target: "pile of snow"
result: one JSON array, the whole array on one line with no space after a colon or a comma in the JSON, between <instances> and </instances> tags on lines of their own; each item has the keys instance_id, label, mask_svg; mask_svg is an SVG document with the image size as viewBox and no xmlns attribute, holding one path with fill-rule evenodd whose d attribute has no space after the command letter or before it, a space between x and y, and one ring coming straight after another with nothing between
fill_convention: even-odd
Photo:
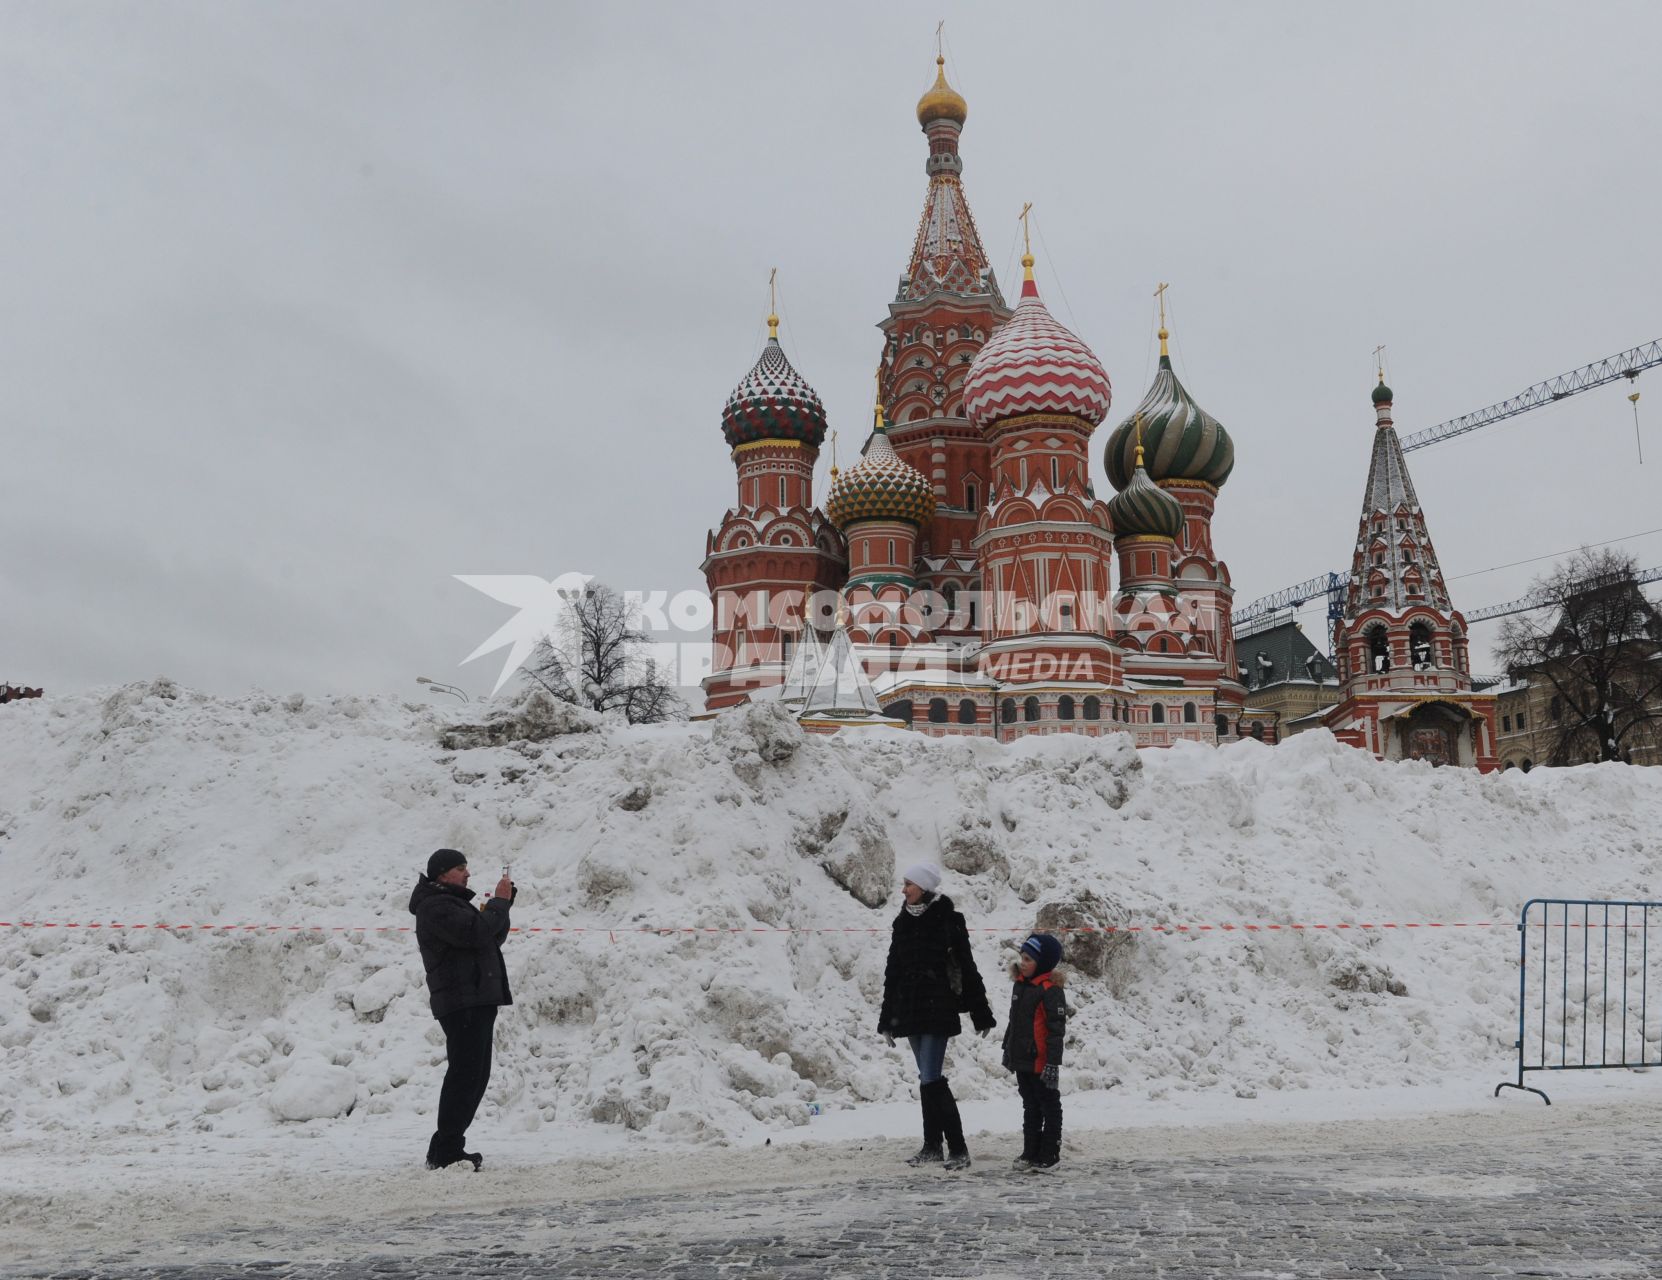
<instances>
[{"instance_id":1,"label":"pile of snow","mask_svg":"<svg viewBox=\"0 0 1662 1280\"><path fill-rule=\"evenodd\" d=\"M1376 933L1072 934L1067 1088L1251 1098L1266 1091L1398 1085L1503 1073L1514 1032L1516 911L1534 895L1652 897L1662 849L1662 771L1609 766L1498 775L1378 763L1317 733L1271 749L1253 742L1136 753L1125 738L1046 737L1011 747L883 730L829 738L805 736L777 703L738 710L707 723L632 729L523 702L482 719L384 698L211 698L159 681L97 695L15 704L0 712L0 919L61 922L404 926L415 873L435 846L467 850L478 887L510 860L520 889L515 925L588 931L516 933L506 948L516 1005L502 1016L486 1121L524 1128L575 1120L621 1125L670 1139L726 1139L806 1123L811 1110L906 1098L914 1088L910 1059L874 1034L898 866L937 854L975 933L976 956L1002 1022L1009 950L1032 926L1497 921L1499 928ZM410 933L0 928L0 1123L19 1133L85 1129L267 1131L278 1126L430 1124L444 1052ZM1007 1095L996 1038L956 1041L948 1071L961 1097Z\"/></svg>"}]
</instances>

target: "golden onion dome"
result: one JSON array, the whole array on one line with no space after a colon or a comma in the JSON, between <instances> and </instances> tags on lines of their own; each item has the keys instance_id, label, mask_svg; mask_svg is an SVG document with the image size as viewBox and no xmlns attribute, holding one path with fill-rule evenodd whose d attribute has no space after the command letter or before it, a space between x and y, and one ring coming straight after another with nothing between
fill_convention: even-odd
<instances>
[{"instance_id":1,"label":"golden onion dome","mask_svg":"<svg viewBox=\"0 0 1662 1280\"><path fill-rule=\"evenodd\" d=\"M921 126L927 127L933 121L943 119L952 120L961 126L967 118L967 104L964 98L948 84L944 71L944 56L937 56L937 81L920 99L917 105L917 117Z\"/></svg>"}]
</instances>

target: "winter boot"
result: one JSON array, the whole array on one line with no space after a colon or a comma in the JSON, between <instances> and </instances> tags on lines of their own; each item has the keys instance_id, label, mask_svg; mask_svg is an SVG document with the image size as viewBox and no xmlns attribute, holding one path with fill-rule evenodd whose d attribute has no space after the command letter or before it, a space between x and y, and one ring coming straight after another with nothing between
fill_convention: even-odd
<instances>
[{"instance_id":1,"label":"winter boot","mask_svg":"<svg viewBox=\"0 0 1662 1280\"><path fill-rule=\"evenodd\" d=\"M478 1153L465 1153L446 1156L429 1156L426 1162L426 1167L430 1170L439 1170L459 1166L470 1166L472 1171L477 1171L482 1165L482 1156Z\"/></svg>"},{"instance_id":2,"label":"winter boot","mask_svg":"<svg viewBox=\"0 0 1662 1280\"><path fill-rule=\"evenodd\" d=\"M943 1162L941 1115L938 1094L939 1082L931 1082L920 1085L920 1102L923 1124L923 1147L905 1162L911 1166L916 1167Z\"/></svg>"},{"instance_id":3,"label":"winter boot","mask_svg":"<svg viewBox=\"0 0 1662 1280\"><path fill-rule=\"evenodd\" d=\"M958 1107L947 1080L943 1077L938 1083L941 1130L947 1145L947 1157L942 1166L949 1171L960 1171L970 1167L971 1160L965 1141Z\"/></svg>"}]
</instances>

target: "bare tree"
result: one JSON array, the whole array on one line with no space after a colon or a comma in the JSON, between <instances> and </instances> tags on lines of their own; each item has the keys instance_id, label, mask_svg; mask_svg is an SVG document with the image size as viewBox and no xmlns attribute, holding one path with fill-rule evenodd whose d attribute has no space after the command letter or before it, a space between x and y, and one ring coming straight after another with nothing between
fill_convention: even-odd
<instances>
[{"instance_id":1,"label":"bare tree","mask_svg":"<svg viewBox=\"0 0 1662 1280\"><path fill-rule=\"evenodd\" d=\"M590 582L583 591L568 598L559 618L559 634L544 637L522 667L523 674L563 701L602 712L622 711L630 724L655 723L682 718L686 709L667 676L644 651L651 637L640 627L639 611L614 589L602 583Z\"/></svg>"},{"instance_id":2,"label":"bare tree","mask_svg":"<svg viewBox=\"0 0 1662 1280\"><path fill-rule=\"evenodd\" d=\"M1532 612L1514 615L1503 623L1497 655L1514 677L1543 682L1552 690L1546 725L1550 734L1549 759L1556 765L1592 760L1632 762L1635 751L1662 744L1662 617L1637 584L1637 563L1631 556L1611 549L1582 550L1536 582L1533 594L1544 607Z\"/></svg>"}]
</instances>

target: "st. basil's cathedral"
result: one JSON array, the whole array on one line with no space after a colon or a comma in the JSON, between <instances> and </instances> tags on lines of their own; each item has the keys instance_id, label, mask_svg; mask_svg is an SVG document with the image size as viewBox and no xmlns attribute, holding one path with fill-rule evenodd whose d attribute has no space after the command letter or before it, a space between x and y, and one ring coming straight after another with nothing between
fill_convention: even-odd
<instances>
[{"instance_id":1,"label":"st. basil's cathedral","mask_svg":"<svg viewBox=\"0 0 1662 1280\"><path fill-rule=\"evenodd\" d=\"M1255 715L1235 648L1230 572L1212 544L1212 514L1235 462L1232 438L1175 377L1162 313L1159 369L1139 405L1108 434L1103 462L1115 496L1099 500L1089 473L1091 437L1110 415L1111 379L1094 352L1047 311L1034 279L1030 245L1015 308L1002 295L963 192L959 144L968 109L937 59L937 78L916 109L928 145L926 201L908 263L883 321L873 428L858 461L832 475L823 510L814 505L813 477L828 425L820 398L782 352L775 315L761 357L728 398L721 424L737 470L738 500L708 537L703 569L714 607L712 672L704 681L707 711L773 698L793 706L808 729L823 732L894 723L935 735L978 735L1009 741L1028 734L1128 732L1139 746L1274 737L1274 718ZM1434 727L1477 741L1466 661L1416 506L1405 531L1421 555L1416 604L1444 610L1433 644L1453 665ZM1372 649L1393 644L1411 672L1427 626L1405 622L1384 642L1377 622L1344 636L1357 677L1384 678ZM1383 754L1376 699L1362 691L1345 702L1338 736ZM1493 755L1492 723L1488 751L1445 745L1448 760Z\"/></svg>"}]
</instances>

